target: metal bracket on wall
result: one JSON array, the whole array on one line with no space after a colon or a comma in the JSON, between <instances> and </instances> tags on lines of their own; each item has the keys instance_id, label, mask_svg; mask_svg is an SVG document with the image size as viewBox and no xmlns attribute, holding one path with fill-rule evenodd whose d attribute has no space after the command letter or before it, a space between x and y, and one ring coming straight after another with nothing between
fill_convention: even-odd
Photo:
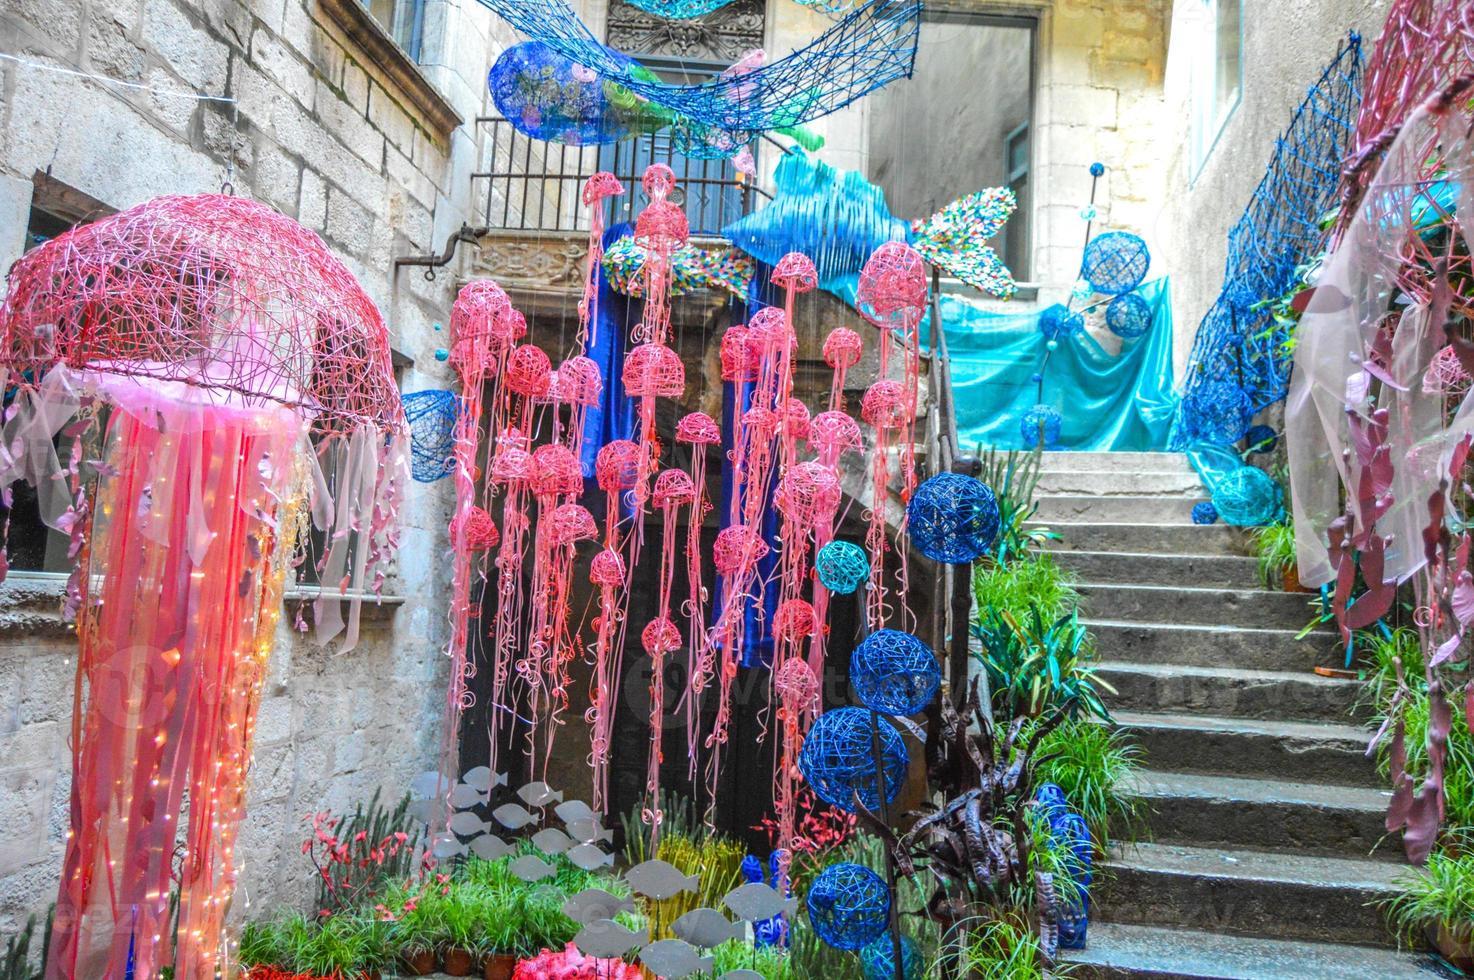
<instances>
[{"instance_id":1,"label":"metal bracket on wall","mask_svg":"<svg viewBox=\"0 0 1474 980\"><path fill-rule=\"evenodd\" d=\"M400 267L408 266L425 267L424 278L428 281L434 281L436 277L436 269L446 266L453 260L459 245L463 242L478 246L480 237L492 230L488 227L473 227L463 223L461 227L449 237L441 254L437 255L433 254L400 257L392 260L396 273Z\"/></svg>"}]
</instances>

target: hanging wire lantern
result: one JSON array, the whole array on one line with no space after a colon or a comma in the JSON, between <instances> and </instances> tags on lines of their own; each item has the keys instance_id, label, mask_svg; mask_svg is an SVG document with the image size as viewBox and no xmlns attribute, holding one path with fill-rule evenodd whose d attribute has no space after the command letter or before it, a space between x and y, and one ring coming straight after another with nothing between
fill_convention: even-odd
<instances>
[{"instance_id":1,"label":"hanging wire lantern","mask_svg":"<svg viewBox=\"0 0 1474 980\"><path fill-rule=\"evenodd\" d=\"M1061 433L1062 419L1059 412L1048 404L1037 404L1025 412L1020 421L1020 431L1024 447L1031 449L1041 446L1045 449L1051 449L1059 444Z\"/></svg>"},{"instance_id":2,"label":"hanging wire lantern","mask_svg":"<svg viewBox=\"0 0 1474 980\"><path fill-rule=\"evenodd\" d=\"M972 477L955 473L942 473L928 479L918 487L907 507L907 526L912 542L922 554L935 561L951 564L961 564L973 561L988 550L999 530L1000 518L996 497L987 485Z\"/></svg>"},{"instance_id":3,"label":"hanging wire lantern","mask_svg":"<svg viewBox=\"0 0 1474 980\"><path fill-rule=\"evenodd\" d=\"M841 594L851 594L868 578L870 571L869 561L865 551L862 547L850 541L834 540L823 546L815 558L815 569L822 585L831 592Z\"/></svg>"},{"instance_id":4,"label":"hanging wire lantern","mask_svg":"<svg viewBox=\"0 0 1474 980\"><path fill-rule=\"evenodd\" d=\"M889 923L891 896L885 881L871 869L855 863L844 862L831 865L823 870L810 885L807 902L811 928L820 939L833 948L845 950L858 950L866 946L884 933Z\"/></svg>"},{"instance_id":5,"label":"hanging wire lantern","mask_svg":"<svg viewBox=\"0 0 1474 980\"><path fill-rule=\"evenodd\" d=\"M454 436L460 401L454 393L446 390L428 390L405 394L402 398L406 419L410 427L411 445L412 477L416 482L432 483L448 475L454 470Z\"/></svg>"},{"instance_id":6,"label":"hanging wire lantern","mask_svg":"<svg viewBox=\"0 0 1474 980\"><path fill-rule=\"evenodd\" d=\"M1152 320L1151 309L1144 299L1134 293L1128 293L1115 297L1107 306L1105 316L1107 327L1115 334L1125 340L1135 339L1144 335L1150 328Z\"/></svg>"},{"instance_id":7,"label":"hanging wire lantern","mask_svg":"<svg viewBox=\"0 0 1474 980\"><path fill-rule=\"evenodd\" d=\"M924 710L936 694L942 679L940 667L931 649L915 635L892 629L881 629L872 633L855 648L851 655L849 678L854 691L864 705L882 714L897 716L914 715Z\"/></svg>"},{"instance_id":8,"label":"hanging wire lantern","mask_svg":"<svg viewBox=\"0 0 1474 980\"><path fill-rule=\"evenodd\" d=\"M1143 239L1133 233L1116 231L1102 234L1092 239L1086 247L1082 262L1081 275L1096 292L1109 295L1121 295L1135 289L1144 279L1150 264L1150 254Z\"/></svg>"},{"instance_id":9,"label":"hanging wire lantern","mask_svg":"<svg viewBox=\"0 0 1474 980\"><path fill-rule=\"evenodd\" d=\"M876 767L872 752L872 714L857 707L840 707L821 714L806 735L798 761L800 772L820 799L846 812L856 812L856 795L867 810L879 811L882 797L878 790ZM875 719L880 734L885 803L893 802L905 777L909 757L900 733L891 723L883 719Z\"/></svg>"}]
</instances>

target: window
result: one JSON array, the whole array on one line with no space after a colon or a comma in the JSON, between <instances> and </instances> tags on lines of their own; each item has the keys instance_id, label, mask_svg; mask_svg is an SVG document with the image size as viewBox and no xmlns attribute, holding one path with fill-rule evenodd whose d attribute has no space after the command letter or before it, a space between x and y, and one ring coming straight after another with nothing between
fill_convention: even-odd
<instances>
[{"instance_id":1,"label":"window","mask_svg":"<svg viewBox=\"0 0 1474 980\"><path fill-rule=\"evenodd\" d=\"M375 19L412 60L419 61L420 57L424 16L424 0L362 0L364 5Z\"/></svg>"},{"instance_id":2,"label":"window","mask_svg":"<svg viewBox=\"0 0 1474 980\"><path fill-rule=\"evenodd\" d=\"M1242 0L1197 0L1201 5L1199 26L1196 32L1199 42L1192 64L1190 85L1191 109L1191 173L1194 181L1209 158L1220 133L1240 101L1242 86Z\"/></svg>"},{"instance_id":3,"label":"window","mask_svg":"<svg viewBox=\"0 0 1474 980\"><path fill-rule=\"evenodd\" d=\"M999 236L996 250L1003 258L1010 270L1023 270L1027 265L1027 220L1019 218L1030 213L1029 190L1030 152L1029 126L1026 121L1008 134L1005 141L1006 145L1007 185L1014 192L1017 203L1017 210L1014 218L1007 222Z\"/></svg>"}]
</instances>

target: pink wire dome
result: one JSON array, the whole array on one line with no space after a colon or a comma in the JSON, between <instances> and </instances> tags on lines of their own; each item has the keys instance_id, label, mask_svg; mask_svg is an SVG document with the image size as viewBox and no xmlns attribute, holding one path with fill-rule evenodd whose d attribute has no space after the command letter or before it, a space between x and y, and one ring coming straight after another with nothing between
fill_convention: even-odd
<instances>
[{"instance_id":1,"label":"pink wire dome","mask_svg":"<svg viewBox=\"0 0 1474 980\"><path fill-rule=\"evenodd\" d=\"M724 381L751 381L757 379L759 368L759 351L754 348L749 329L744 325L738 324L730 327L723 333L720 344L721 376Z\"/></svg>"},{"instance_id":2,"label":"pink wire dome","mask_svg":"<svg viewBox=\"0 0 1474 980\"><path fill-rule=\"evenodd\" d=\"M786 343L790 349L796 347L796 337L789 325L784 311L777 307L765 307L752 316L748 325L748 345L758 356L775 353L783 349Z\"/></svg>"},{"instance_id":3,"label":"pink wire dome","mask_svg":"<svg viewBox=\"0 0 1474 980\"><path fill-rule=\"evenodd\" d=\"M449 363L465 380L480 380L494 368L496 355L512 344L511 303L504 290L492 280L480 279L471 281L461 288L453 305L450 321L452 340Z\"/></svg>"},{"instance_id":4,"label":"pink wire dome","mask_svg":"<svg viewBox=\"0 0 1474 980\"><path fill-rule=\"evenodd\" d=\"M863 342L859 334L845 327L838 327L830 332L824 341L822 352L826 365L836 369L846 369L857 364L863 353Z\"/></svg>"},{"instance_id":5,"label":"pink wire dome","mask_svg":"<svg viewBox=\"0 0 1474 980\"><path fill-rule=\"evenodd\" d=\"M632 397L681 397L685 388L685 370L679 355L672 349L663 345L650 343L637 346L626 355L623 368L623 375L626 393Z\"/></svg>"},{"instance_id":6,"label":"pink wire dome","mask_svg":"<svg viewBox=\"0 0 1474 980\"><path fill-rule=\"evenodd\" d=\"M784 434L796 440L804 441L808 439L811 429L811 413L804 403L795 398L789 398L786 402L784 408Z\"/></svg>"},{"instance_id":7,"label":"pink wire dome","mask_svg":"<svg viewBox=\"0 0 1474 980\"><path fill-rule=\"evenodd\" d=\"M845 412L835 410L822 412L813 418L809 429L808 444L818 449L833 449L839 451L860 451L863 444L862 434L857 422Z\"/></svg>"},{"instance_id":8,"label":"pink wire dome","mask_svg":"<svg viewBox=\"0 0 1474 980\"><path fill-rule=\"evenodd\" d=\"M815 611L812 605L806 600L799 598L783 601L776 610L774 618L774 631L782 639L795 640L811 636L816 632L817 626Z\"/></svg>"},{"instance_id":9,"label":"pink wire dome","mask_svg":"<svg viewBox=\"0 0 1474 980\"><path fill-rule=\"evenodd\" d=\"M572 357L562 363L556 373L558 378L559 400L568 404L584 407L592 407L597 405L603 389L602 377L598 365L591 359L580 355Z\"/></svg>"},{"instance_id":10,"label":"pink wire dome","mask_svg":"<svg viewBox=\"0 0 1474 980\"><path fill-rule=\"evenodd\" d=\"M566 503L556 508L549 518L550 539L554 545L566 545L594 537L598 531L593 517L587 509L576 503Z\"/></svg>"},{"instance_id":11,"label":"pink wire dome","mask_svg":"<svg viewBox=\"0 0 1474 980\"><path fill-rule=\"evenodd\" d=\"M683 443L701 445L709 445L719 443L721 438L719 426L711 417L701 412L692 412L680 419L676 429L676 441Z\"/></svg>"},{"instance_id":12,"label":"pink wire dome","mask_svg":"<svg viewBox=\"0 0 1474 980\"><path fill-rule=\"evenodd\" d=\"M596 554L591 561L589 579L595 585L616 587L624 583L626 567L622 555L611 549L605 549Z\"/></svg>"},{"instance_id":13,"label":"pink wire dome","mask_svg":"<svg viewBox=\"0 0 1474 980\"><path fill-rule=\"evenodd\" d=\"M582 489L582 473L577 459L567 447L561 444L554 443L537 447L532 454L533 469L532 488L534 494L541 496L560 494L578 494Z\"/></svg>"},{"instance_id":14,"label":"pink wire dome","mask_svg":"<svg viewBox=\"0 0 1474 980\"><path fill-rule=\"evenodd\" d=\"M639 445L630 440L619 439L610 441L598 451L595 464L595 475L597 484L601 490L608 493L631 489L638 484L640 477L641 451Z\"/></svg>"},{"instance_id":15,"label":"pink wire dome","mask_svg":"<svg viewBox=\"0 0 1474 980\"><path fill-rule=\"evenodd\" d=\"M524 447L525 441L516 430L511 430L498 441L492 460L491 469L491 481L497 485L525 485L531 480L535 467L532 456Z\"/></svg>"},{"instance_id":16,"label":"pink wire dome","mask_svg":"<svg viewBox=\"0 0 1474 980\"><path fill-rule=\"evenodd\" d=\"M547 395L551 386L552 367L548 356L540 348L530 344L523 344L513 349L509 358L503 383L513 393L531 398L539 398Z\"/></svg>"},{"instance_id":17,"label":"pink wire dome","mask_svg":"<svg viewBox=\"0 0 1474 980\"><path fill-rule=\"evenodd\" d=\"M695 499L695 488L690 476L685 471L678 469L665 469L657 475L652 494L654 506L665 508L690 504Z\"/></svg>"},{"instance_id":18,"label":"pink wire dome","mask_svg":"<svg viewBox=\"0 0 1474 980\"><path fill-rule=\"evenodd\" d=\"M472 551L483 551L496 547L500 539L500 534L491 516L485 509L473 505L464 515L464 521L460 514L452 520L450 529L451 539L455 541L463 525L466 545Z\"/></svg>"},{"instance_id":19,"label":"pink wire dome","mask_svg":"<svg viewBox=\"0 0 1474 980\"><path fill-rule=\"evenodd\" d=\"M861 410L862 419L877 430L892 430L901 428L907 420L906 401L904 389L900 382L888 378L873 383L866 391L862 399Z\"/></svg>"},{"instance_id":20,"label":"pink wire dome","mask_svg":"<svg viewBox=\"0 0 1474 980\"><path fill-rule=\"evenodd\" d=\"M774 679L775 689L781 699L793 703L796 707L805 708L816 703L820 692L819 681L813 670L803 658L793 657L783 664Z\"/></svg>"},{"instance_id":21,"label":"pink wire dome","mask_svg":"<svg viewBox=\"0 0 1474 980\"><path fill-rule=\"evenodd\" d=\"M659 617L649 622L643 630L641 635L642 645L646 652L652 656L678 649L681 645L681 632L675 623L667 617Z\"/></svg>"},{"instance_id":22,"label":"pink wire dome","mask_svg":"<svg viewBox=\"0 0 1474 980\"><path fill-rule=\"evenodd\" d=\"M777 285L791 289L796 293L807 293L817 288L818 277L814 262L807 256L798 252L791 252L784 255L775 266L770 280Z\"/></svg>"},{"instance_id":23,"label":"pink wire dome","mask_svg":"<svg viewBox=\"0 0 1474 980\"><path fill-rule=\"evenodd\" d=\"M840 503L841 491L838 479L832 469L817 462L804 462L793 467L784 474L779 483L774 500L779 511L786 518L805 528L833 519Z\"/></svg>"},{"instance_id":24,"label":"pink wire dome","mask_svg":"<svg viewBox=\"0 0 1474 980\"><path fill-rule=\"evenodd\" d=\"M857 291L857 309L869 321L879 327L913 326L921 321L927 302L927 288L925 262L915 249L903 242L887 242L874 251L863 267Z\"/></svg>"},{"instance_id":25,"label":"pink wire dome","mask_svg":"<svg viewBox=\"0 0 1474 980\"><path fill-rule=\"evenodd\" d=\"M730 575L750 568L768 553L769 547L759 534L743 525L731 525L718 532L713 549L713 563L717 571L724 575Z\"/></svg>"},{"instance_id":26,"label":"pink wire dome","mask_svg":"<svg viewBox=\"0 0 1474 980\"><path fill-rule=\"evenodd\" d=\"M655 163L648 166L642 175L641 182L642 187L646 194L652 201L666 199L675 186L676 179L672 169L667 164Z\"/></svg>"},{"instance_id":27,"label":"pink wire dome","mask_svg":"<svg viewBox=\"0 0 1474 980\"><path fill-rule=\"evenodd\" d=\"M581 196L584 204L592 206L610 197L623 194L625 189L623 185L614 174L606 171L599 171L592 175L585 183Z\"/></svg>"},{"instance_id":28,"label":"pink wire dome","mask_svg":"<svg viewBox=\"0 0 1474 980\"><path fill-rule=\"evenodd\" d=\"M778 415L772 410L759 405L751 407L744 412L741 418L741 426L759 440L769 440L776 434L780 419Z\"/></svg>"}]
</instances>

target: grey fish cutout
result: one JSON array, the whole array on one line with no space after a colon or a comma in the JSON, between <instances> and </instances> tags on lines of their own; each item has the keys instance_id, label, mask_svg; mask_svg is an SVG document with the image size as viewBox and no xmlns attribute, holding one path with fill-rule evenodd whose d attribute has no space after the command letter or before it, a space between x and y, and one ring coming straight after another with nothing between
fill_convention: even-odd
<instances>
[{"instance_id":1,"label":"grey fish cutout","mask_svg":"<svg viewBox=\"0 0 1474 980\"><path fill-rule=\"evenodd\" d=\"M531 843L540 850L549 854L559 854L569 850L574 843L566 834L555 828L546 828L531 836Z\"/></svg>"},{"instance_id":2,"label":"grey fish cutout","mask_svg":"<svg viewBox=\"0 0 1474 980\"><path fill-rule=\"evenodd\" d=\"M640 962L648 969L664 980L679 980L697 973L710 973L714 963L714 956L701 957L693 946L681 939L667 939L652 943L644 948L639 955Z\"/></svg>"},{"instance_id":3,"label":"grey fish cutout","mask_svg":"<svg viewBox=\"0 0 1474 980\"><path fill-rule=\"evenodd\" d=\"M745 938L747 930L746 923L729 921L719 910L711 908L697 908L684 913L669 928L679 938L697 947L710 948L720 945L728 940Z\"/></svg>"},{"instance_id":4,"label":"grey fish cutout","mask_svg":"<svg viewBox=\"0 0 1474 980\"><path fill-rule=\"evenodd\" d=\"M513 847L498 837L489 833L486 833L475 838L469 842L469 850L478 857L487 860L497 860L504 857L512 851Z\"/></svg>"},{"instance_id":5,"label":"grey fish cutout","mask_svg":"<svg viewBox=\"0 0 1474 980\"><path fill-rule=\"evenodd\" d=\"M449 800L452 806L458 809L465 809L486 801L486 794L467 784L458 784L450 791Z\"/></svg>"},{"instance_id":6,"label":"grey fish cutout","mask_svg":"<svg viewBox=\"0 0 1474 980\"><path fill-rule=\"evenodd\" d=\"M555 874L557 869L552 865L534 855L524 855L511 862L508 868L514 876L526 882L533 883L540 881Z\"/></svg>"},{"instance_id":7,"label":"grey fish cutout","mask_svg":"<svg viewBox=\"0 0 1474 980\"><path fill-rule=\"evenodd\" d=\"M517 795L530 806L542 807L554 802L561 802L563 798L563 793L553 790L547 783L540 781L534 781L523 786L517 791Z\"/></svg>"},{"instance_id":8,"label":"grey fish cutout","mask_svg":"<svg viewBox=\"0 0 1474 980\"><path fill-rule=\"evenodd\" d=\"M581 820L587 820L594 817L594 811L582 800L572 799L558 804L554 809L555 814L566 823Z\"/></svg>"},{"instance_id":9,"label":"grey fish cutout","mask_svg":"<svg viewBox=\"0 0 1474 980\"><path fill-rule=\"evenodd\" d=\"M458 835L468 837L479 833L487 829L487 824L473 813L466 811L460 811L449 817L448 828Z\"/></svg>"},{"instance_id":10,"label":"grey fish cutout","mask_svg":"<svg viewBox=\"0 0 1474 980\"><path fill-rule=\"evenodd\" d=\"M594 844L580 844L569 849L566 853L566 857L577 867L585 871L593 871L601 867L614 865L614 858L612 854L604 852Z\"/></svg>"},{"instance_id":11,"label":"grey fish cutout","mask_svg":"<svg viewBox=\"0 0 1474 980\"><path fill-rule=\"evenodd\" d=\"M441 835L436 838L433 844L432 851L435 857L445 859L462 855L466 853L467 848L452 835Z\"/></svg>"},{"instance_id":12,"label":"grey fish cutout","mask_svg":"<svg viewBox=\"0 0 1474 980\"><path fill-rule=\"evenodd\" d=\"M562 909L563 913L576 922L584 924L600 919L612 919L621 912L634 911L636 907L633 899L618 897L600 888L590 887L584 889L564 902Z\"/></svg>"},{"instance_id":13,"label":"grey fish cutout","mask_svg":"<svg viewBox=\"0 0 1474 980\"><path fill-rule=\"evenodd\" d=\"M746 969L738 969L723 974L717 980L765 980L762 974L752 970Z\"/></svg>"},{"instance_id":14,"label":"grey fish cutout","mask_svg":"<svg viewBox=\"0 0 1474 980\"><path fill-rule=\"evenodd\" d=\"M409 792L412 798L419 799L429 799L438 796L446 791L456 781L433 771L425 771L414 777L409 784Z\"/></svg>"},{"instance_id":15,"label":"grey fish cutout","mask_svg":"<svg viewBox=\"0 0 1474 980\"><path fill-rule=\"evenodd\" d=\"M634 931L610 919L599 919L584 925L572 940L574 946L587 956L606 958L620 956L643 941L645 933Z\"/></svg>"},{"instance_id":16,"label":"grey fish cutout","mask_svg":"<svg viewBox=\"0 0 1474 980\"><path fill-rule=\"evenodd\" d=\"M438 801L428 798L412 800L406 808L406 814L424 823L430 823L440 805Z\"/></svg>"},{"instance_id":17,"label":"grey fish cutout","mask_svg":"<svg viewBox=\"0 0 1474 980\"><path fill-rule=\"evenodd\" d=\"M536 817L525 808L515 803L506 803L492 811L491 816L499 823L510 830L516 831L536 821Z\"/></svg>"},{"instance_id":18,"label":"grey fish cutout","mask_svg":"<svg viewBox=\"0 0 1474 980\"><path fill-rule=\"evenodd\" d=\"M613 838L612 831L601 827L594 818L581 818L566 822L567 833L575 840L586 843L594 843L599 841L612 842Z\"/></svg>"},{"instance_id":19,"label":"grey fish cutout","mask_svg":"<svg viewBox=\"0 0 1474 980\"><path fill-rule=\"evenodd\" d=\"M696 891L700 884L699 875L686 875L669 863L658 859L652 859L641 863L625 872L625 879L636 893L658 900L664 900L684 891Z\"/></svg>"},{"instance_id":20,"label":"grey fish cutout","mask_svg":"<svg viewBox=\"0 0 1474 980\"><path fill-rule=\"evenodd\" d=\"M771 886L758 882L749 882L726 894L722 902L743 920L750 922L763 921L779 914L792 915L797 905L797 898L785 899Z\"/></svg>"},{"instance_id":21,"label":"grey fish cutout","mask_svg":"<svg viewBox=\"0 0 1474 980\"><path fill-rule=\"evenodd\" d=\"M483 793L487 793L495 786L506 786L508 777L503 773L493 773L487 766L477 766L467 771L462 778L462 782L473 787Z\"/></svg>"}]
</instances>

